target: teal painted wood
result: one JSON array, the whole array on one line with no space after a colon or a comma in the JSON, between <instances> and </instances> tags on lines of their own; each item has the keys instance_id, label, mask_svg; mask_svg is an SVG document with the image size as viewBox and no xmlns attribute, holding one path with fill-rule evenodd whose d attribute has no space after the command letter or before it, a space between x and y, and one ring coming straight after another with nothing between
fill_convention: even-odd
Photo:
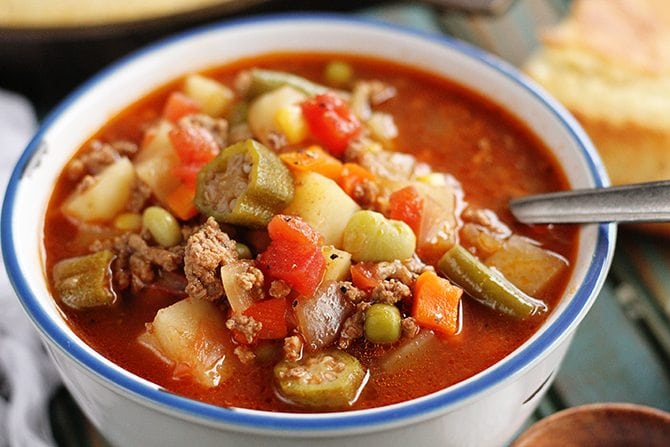
<instances>
[{"instance_id":1,"label":"teal painted wood","mask_svg":"<svg viewBox=\"0 0 670 447\"><path fill-rule=\"evenodd\" d=\"M670 383L668 373L644 330L630 318L621 302L623 294L627 300L631 293L630 284L616 281L611 277L606 284L593 307L579 328L554 384L554 393L547 397L555 400L556 407L570 407L588 403L601 402L625 402L643 404L663 409L670 410ZM634 300L646 300L643 296L636 294ZM621 253L617 253L617 265L621 260Z\"/></svg>"}]
</instances>

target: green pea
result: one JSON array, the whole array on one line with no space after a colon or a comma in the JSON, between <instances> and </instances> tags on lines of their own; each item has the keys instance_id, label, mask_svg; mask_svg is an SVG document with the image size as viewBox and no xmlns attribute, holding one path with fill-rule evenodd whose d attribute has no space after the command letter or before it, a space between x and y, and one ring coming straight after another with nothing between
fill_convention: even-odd
<instances>
[{"instance_id":1,"label":"green pea","mask_svg":"<svg viewBox=\"0 0 670 447\"><path fill-rule=\"evenodd\" d=\"M343 249L351 254L354 261L370 261L374 262L400 260L409 258L413 255L416 245L416 238L411 228L403 221L388 219L380 213L368 210L362 210L353 214L346 226L343 233Z\"/></svg>"},{"instance_id":2,"label":"green pea","mask_svg":"<svg viewBox=\"0 0 670 447\"><path fill-rule=\"evenodd\" d=\"M239 259L252 259L253 257L250 248L245 244L238 242L236 242L236 249L238 256Z\"/></svg>"},{"instance_id":3,"label":"green pea","mask_svg":"<svg viewBox=\"0 0 670 447\"><path fill-rule=\"evenodd\" d=\"M366 339L374 343L393 343L399 339L401 335L401 316L397 307L391 304L377 303L369 307L365 316L364 330Z\"/></svg>"},{"instance_id":4,"label":"green pea","mask_svg":"<svg viewBox=\"0 0 670 447\"><path fill-rule=\"evenodd\" d=\"M164 247L170 247L180 243L182 238L180 225L174 216L170 212L159 206L150 206L143 211L142 220L143 227L147 229L158 244Z\"/></svg>"}]
</instances>

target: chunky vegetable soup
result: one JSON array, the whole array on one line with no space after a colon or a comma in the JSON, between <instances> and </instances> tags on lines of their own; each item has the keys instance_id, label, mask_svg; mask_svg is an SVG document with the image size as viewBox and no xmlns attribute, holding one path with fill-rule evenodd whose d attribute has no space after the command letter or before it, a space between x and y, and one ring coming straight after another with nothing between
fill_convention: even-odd
<instances>
[{"instance_id":1,"label":"chunky vegetable soup","mask_svg":"<svg viewBox=\"0 0 670 447\"><path fill-rule=\"evenodd\" d=\"M336 411L381 406L425 395L466 379L502 359L530 337L556 305L569 275L578 239L574 227L526 226L515 223L506 207L511 197L567 188L565 177L540 141L503 109L452 83L409 67L343 55L275 54L242 61L179 79L133 104L109 122L80 149L61 174L48 208L44 239L50 283L59 306L73 330L97 351L122 367L179 394L217 405L277 411Z\"/></svg>"}]
</instances>

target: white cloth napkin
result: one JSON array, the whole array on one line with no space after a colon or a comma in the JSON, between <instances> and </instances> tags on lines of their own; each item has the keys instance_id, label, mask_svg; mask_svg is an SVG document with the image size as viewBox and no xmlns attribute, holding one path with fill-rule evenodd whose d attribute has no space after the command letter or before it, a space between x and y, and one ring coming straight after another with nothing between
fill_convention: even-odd
<instances>
[{"instance_id":1,"label":"white cloth napkin","mask_svg":"<svg viewBox=\"0 0 670 447\"><path fill-rule=\"evenodd\" d=\"M36 331L21 307L11 286L4 267L4 260L0 257L0 347L0 447L49 447L55 445L50 428L48 410L49 399L59 382L59 378L51 361L40 342ZM26 99L16 94L0 90L0 190L4 196L8 179L15 162L36 128L36 118L32 107Z\"/></svg>"}]
</instances>

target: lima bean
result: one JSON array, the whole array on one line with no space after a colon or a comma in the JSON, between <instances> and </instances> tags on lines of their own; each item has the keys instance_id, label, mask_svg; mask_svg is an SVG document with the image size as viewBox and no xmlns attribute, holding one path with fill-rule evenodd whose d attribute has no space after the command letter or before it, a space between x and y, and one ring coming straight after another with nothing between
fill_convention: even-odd
<instances>
[{"instance_id":1,"label":"lima bean","mask_svg":"<svg viewBox=\"0 0 670 447\"><path fill-rule=\"evenodd\" d=\"M368 210L362 210L354 213L347 223L343 233L343 249L351 254L354 261L370 261L375 262L399 260L410 258L414 253L416 246L416 238L411 228L403 221L388 219L380 213Z\"/></svg>"},{"instance_id":2,"label":"lima bean","mask_svg":"<svg viewBox=\"0 0 670 447\"><path fill-rule=\"evenodd\" d=\"M156 242L163 247L170 247L180 243L182 238L180 225L176 219L170 212L163 208L158 206L150 206L143 211L142 220L143 227L149 231Z\"/></svg>"}]
</instances>

